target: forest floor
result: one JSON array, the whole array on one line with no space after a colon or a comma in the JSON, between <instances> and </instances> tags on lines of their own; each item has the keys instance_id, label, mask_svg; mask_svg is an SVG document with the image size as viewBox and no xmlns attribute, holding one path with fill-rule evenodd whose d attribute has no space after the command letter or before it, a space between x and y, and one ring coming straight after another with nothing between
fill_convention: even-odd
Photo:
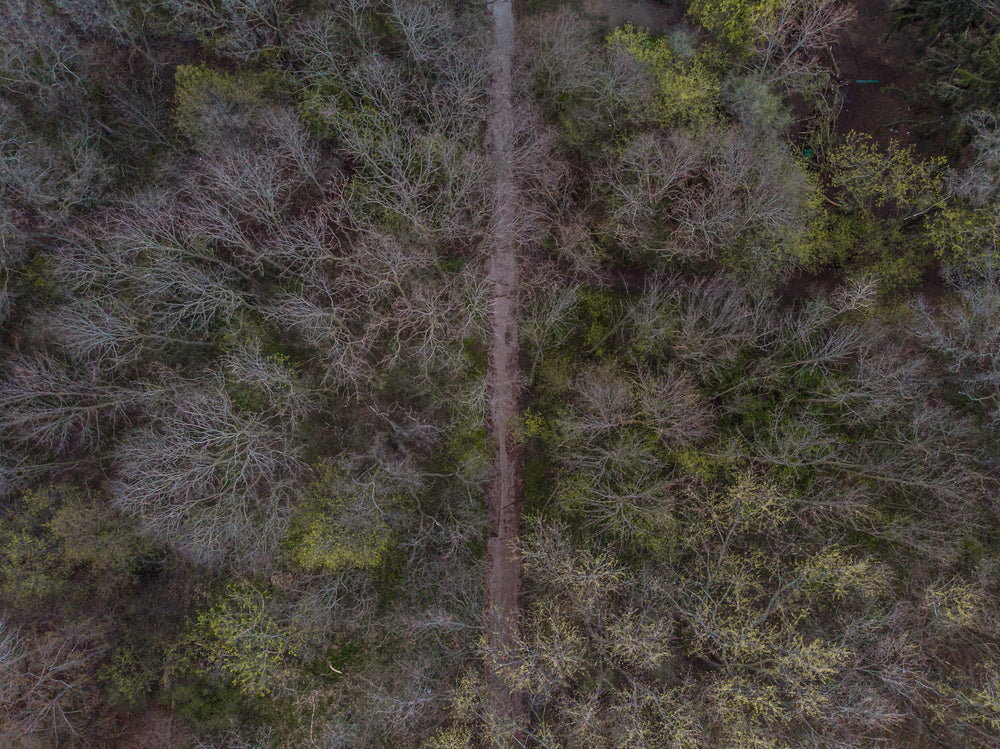
<instances>
[{"instance_id":1,"label":"forest floor","mask_svg":"<svg viewBox=\"0 0 1000 749\"><path fill-rule=\"evenodd\" d=\"M884 147L890 139L925 149L929 145L932 152L939 152L938 144L924 144L921 132L934 114L930 105L922 106L915 102L914 93L920 85L920 74L917 69L919 43L913 31L893 31L892 26L893 17L888 0L854 0L857 18L844 29L839 40L831 49L843 103L835 128L842 133L853 131L870 133Z\"/></svg>"},{"instance_id":2,"label":"forest floor","mask_svg":"<svg viewBox=\"0 0 1000 749\"><path fill-rule=\"evenodd\" d=\"M649 0L583 0L583 9L586 14L600 21L610 30L630 23L634 26L647 29L654 34L663 34L682 22L684 11L681 3L673 1L666 3Z\"/></svg>"},{"instance_id":3,"label":"forest floor","mask_svg":"<svg viewBox=\"0 0 1000 749\"><path fill-rule=\"evenodd\" d=\"M489 131L495 175L494 199L489 276L493 291L492 308L492 338L489 355L489 371L491 399L491 426L496 445L495 474L487 493L488 533L487 577L487 624L492 647L502 652L517 641L521 622L522 569L515 547L520 538L525 495L524 486L524 446L517 429L522 403L518 316L519 312L518 217L520 202L513 166L515 122L514 118L512 61L515 45L514 19L511 0L496 0L490 4L493 16L495 38ZM523 696L509 692L494 674L492 681L493 708L505 723L522 724L527 712Z\"/></svg>"}]
</instances>

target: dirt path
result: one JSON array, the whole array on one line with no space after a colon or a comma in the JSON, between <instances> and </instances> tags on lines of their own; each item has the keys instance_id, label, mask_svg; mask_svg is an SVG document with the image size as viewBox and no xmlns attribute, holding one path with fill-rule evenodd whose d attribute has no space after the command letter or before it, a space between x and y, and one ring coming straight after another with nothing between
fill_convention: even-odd
<instances>
[{"instance_id":1,"label":"dirt path","mask_svg":"<svg viewBox=\"0 0 1000 749\"><path fill-rule=\"evenodd\" d=\"M487 582L487 625L492 646L499 647L509 644L517 637L521 623L522 572L520 562L510 546L520 537L524 500L524 446L516 435L515 425L520 414L522 392L519 340L519 278L517 233L519 198L513 167L515 122L514 118L512 60L515 46L514 19L510 0L495 0L488 5L493 15L495 42L492 64L491 115L488 132L495 172L494 199L489 276L493 289L492 312L492 337L489 356L489 370L491 398L491 425L496 445L495 477L487 493L488 531ZM510 693L494 676L491 680L493 708L502 716L521 725L527 713L524 696ZM523 737L511 730L509 745L521 745Z\"/></svg>"}]
</instances>

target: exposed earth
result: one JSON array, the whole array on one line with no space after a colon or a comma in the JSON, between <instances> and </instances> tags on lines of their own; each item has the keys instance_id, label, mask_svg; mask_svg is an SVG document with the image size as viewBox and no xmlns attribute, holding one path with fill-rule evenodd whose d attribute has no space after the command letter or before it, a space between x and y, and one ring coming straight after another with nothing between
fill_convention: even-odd
<instances>
[{"instance_id":1,"label":"exposed earth","mask_svg":"<svg viewBox=\"0 0 1000 749\"><path fill-rule=\"evenodd\" d=\"M488 542L487 567L487 626L491 647L502 651L515 643L521 627L522 569L515 546L520 538L524 503L524 446L516 434L522 399L518 317L519 313L518 220L520 201L513 168L515 127L513 93L514 20L511 0L494 0L490 5L493 15L495 42L492 64L491 113L488 129L495 177L489 277L492 288L492 338L489 356L490 417L496 452L494 479L487 492ZM527 711L523 696L511 693L494 674L491 679L493 709L511 725L522 724ZM513 746L518 744L518 736L510 735Z\"/></svg>"},{"instance_id":2,"label":"exposed earth","mask_svg":"<svg viewBox=\"0 0 1000 749\"><path fill-rule=\"evenodd\" d=\"M851 130L870 133L883 146L891 139L920 147L927 126L918 127L918 123L925 123L935 116L932 107L915 104L913 94L919 88L920 78L917 68L919 43L912 31L893 31L889 0L854 0L857 17L842 33L840 40L832 49L833 61L843 103L836 125L837 132L845 133Z\"/></svg>"},{"instance_id":3,"label":"exposed earth","mask_svg":"<svg viewBox=\"0 0 1000 749\"><path fill-rule=\"evenodd\" d=\"M680 2L658 2L654 0L583 0L583 11L612 29L630 23L635 26L645 28L655 34L663 34L680 22L683 16L683 8Z\"/></svg>"}]
</instances>

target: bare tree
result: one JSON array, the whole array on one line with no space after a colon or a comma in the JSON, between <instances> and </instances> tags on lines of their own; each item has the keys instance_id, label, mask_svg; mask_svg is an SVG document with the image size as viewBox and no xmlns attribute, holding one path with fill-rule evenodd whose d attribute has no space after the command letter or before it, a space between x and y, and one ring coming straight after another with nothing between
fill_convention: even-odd
<instances>
[{"instance_id":1,"label":"bare tree","mask_svg":"<svg viewBox=\"0 0 1000 749\"><path fill-rule=\"evenodd\" d=\"M390 17L398 24L399 30L406 43L410 57L420 65L440 64L460 54L469 54L466 50L459 49L462 39L454 16L450 11L447 3L440 0L432 0L428 2L414 2L414 0L389 0Z\"/></svg>"},{"instance_id":2,"label":"bare tree","mask_svg":"<svg viewBox=\"0 0 1000 749\"><path fill-rule=\"evenodd\" d=\"M141 297L147 304L147 325L161 335L197 338L210 332L217 323L230 318L241 305L241 295L225 282L225 271L217 268L204 268L181 262L179 258L162 257L155 259L149 266L136 268L136 281L141 287Z\"/></svg>"},{"instance_id":3,"label":"bare tree","mask_svg":"<svg viewBox=\"0 0 1000 749\"><path fill-rule=\"evenodd\" d=\"M692 284L666 282L662 287L650 290L649 300L640 303L641 315L637 331L641 336L652 322L662 328L653 337L663 340L667 351L678 357L693 374L703 381L710 382L723 375L741 355L754 351L759 352L770 341L775 328L771 306L767 297L752 295L738 283L724 277L702 279Z\"/></svg>"},{"instance_id":4,"label":"bare tree","mask_svg":"<svg viewBox=\"0 0 1000 749\"><path fill-rule=\"evenodd\" d=\"M467 239L481 230L486 206L486 169L483 155L462 142L439 131L424 132L397 125L391 119L390 110L375 109L339 121L338 129L346 149L362 168L348 196L350 216L363 230L375 230L395 222L404 222L422 241Z\"/></svg>"},{"instance_id":5,"label":"bare tree","mask_svg":"<svg viewBox=\"0 0 1000 749\"><path fill-rule=\"evenodd\" d=\"M291 428L303 421L308 415L316 410L315 396L290 363L282 357L264 355L257 342L244 340L229 349L222 358L221 365L228 381L245 387L250 393L256 409L287 429Z\"/></svg>"},{"instance_id":6,"label":"bare tree","mask_svg":"<svg viewBox=\"0 0 1000 749\"><path fill-rule=\"evenodd\" d=\"M981 109L965 116L965 123L974 132L973 145L975 152L975 160L964 169L950 175L951 189L959 196L968 200L976 207L987 207L1000 189L1000 122L995 114Z\"/></svg>"},{"instance_id":7,"label":"bare tree","mask_svg":"<svg viewBox=\"0 0 1000 749\"><path fill-rule=\"evenodd\" d=\"M51 356L42 355L35 357L14 357L5 364L0 395L0 430L4 438L20 443L39 447L57 456L72 450L93 448L127 422L129 416L150 403L153 394L131 385L120 385L104 381L98 368L73 366Z\"/></svg>"},{"instance_id":8,"label":"bare tree","mask_svg":"<svg viewBox=\"0 0 1000 749\"><path fill-rule=\"evenodd\" d=\"M646 133L637 137L624 152L620 160L612 163L606 178L610 186L614 210L610 218L610 224L617 239L628 247L636 244L635 250L641 252L657 241L656 228L674 203L686 193L702 165L696 145L682 136ZM659 228L661 242L668 239L664 228Z\"/></svg>"},{"instance_id":9,"label":"bare tree","mask_svg":"<svg viewBox=\"0 0 1000 749\"><path fill-rule=\"evenodd\" d=\"M430 384L433 372L461 371L462 340L482 335L488 297L483 283L471 267L451 277L441 272L432 249L419 242L408 242L384 233L359 238L347 252L331 261L339 273L330 281L319 276L308 280L300 293L280 295L268 312L276 322L288 325L314 345L320 346L327 364L326 375L329 380L351 389L373 383L377 375L407 363L422 374L421 383Z\"/></svg>"},{"instance_id":10,"label":"bare tree","mask_svg":"<svg viewBox=\"0 0 1000 749\"><path fill-rule=\"evenodd\" d=\"M44 7L25 0L11 0L0 12L0 23L8 30L0 44L0 69L4 86L25 95L41 95L50 102L80 83L81 54L77 42L63 22Z\"/></svg>"},{"instance_id":11,"label":"bare tree","mask_svg":"<svg viewBox=\"0 0 1000 749\"><path fill-rule=\"evenodd\" d=\"M293 46L302 50L305 82L315 86L315 99L310 103L311 111L324 123L357 168L347 197L352 224L365 232L401 226L425 241L471 241L484 229L488 174L479 145L486 108L486 33L475 23L453 14L443 2L422 3L395 0L379 10L363 2L346 3L334 11L303 23L295 32ZM384 11L384 20L398 30L405 52L398 58L377 49L363 18ZM359 57L346 58L337 51L342 39L353 39L365 50ZM326 93L333 80L354 101L347 107Z\"/></svg>"},{"instance_id":12,"label":"bare tree","mask_svg":"<svg viewBox=\"0 0 1000 749\"><path fill-rule=\"evenodd\" d=\"M0 129L4 134L0 144L0 194L9 205L21 212L35 212L49 225L64 221L71 213L92 205L110 181L109 168L98 152L99 134L84 121L78 128L61 132L54 143L43 141L33 130L33 126L8 102L0 100Z\"/></svg>"},{"instance_id":13,"label":"bare tree","mask_svg":"<svg viewBox=\"0 0 1000 749\"><path fill-rule=\"evenodd\" d=\"M780 86L788 93L809 93L824 85L829 75L826 61L820 58L824 53L832 57L831 48L838 38L842 29L856 18L856 10L850 5L834 0L795 0L780 4L772 17L762 18L758 29L756 51L759 60L758 65L773 85Z\"/></svg>"},{"instance_id":14,"label":"bare tree","mask_svg":"<svg viewBox=\"0 0 1000 749\"><path fill-rule=\"evenodd\" d=\"M240 566L260 564L273 559L274 549L284 526L289 484L300 469L298 449L287 434L277 430L255 414L239 413L220 383L179 383L161 394L162 410L148 426L142 427L125 437L115 450L117 470L113 486L115 506L138 519L149 534L168 541L193 561L211 564L228 563Z\"/></svg>"},{"instance_id":15,"label":"bare tree","mask_svg":"<svg viewBox=\"0 0 1000 749\"><path fill-rule=\"evenodd\" d=\"M574 443L589 443L596 439L607 436L635 422L635 415L632 409L632 383L613 366L597 366L583 372L575 378L574 387L577 403L558 423L560 430L566 439Z\"/></svg>"},{"instance_id":16,"label":"bare tree","mask_svg":"<svg viewBox=\"0 0 1000 749\"><path fill-rule=\"evenodd\" d=\"M657 437L675 445L669 431L678 425L664 426L663 409L669 407L663 392L650 377L639 382L610 366L599 366L582 371L572 382L572 400L554 422L561 440L555 454L561 466L554 499L566 514L580 518L584 527L597 534L641 544L650 542L668 518L675 482L654 445ZM696 431L678 436L681 443L704 437L703 413L691 416L689 423Z\"/></svg>"},{"instance_id":17,"label":"bare tree","mask_svg":"<svg viewBox=\"0 0 1000 749\"><path fill-rule=\"evenodd\" d=\"M214 48L217 52L240 61L255 59L267 49L275 47L279 42L292 14L290 3L285 0L230 0L223 4L212 3L207 0L163 0L163 7L169 19L167 23L168 29L184 37L196 39Z\"/></svg>"},{"instance_id":18,"label":"bare tree","mask_svg":"<svg viewBox=\"0 0 1000 749\"><path fill-rule=\"evenodd\" d=\"M285 40L285 45L304 67L303 77L308 81L320 83L349 68L356 59L356 54L374 51L375 39L366 20L375 7L375 0L346 0L336 4L329 10L312 14L305 14L295 20Z\"/></svg>"},{"instance_id":19,"label":"bare tree","mask_svg":"<svg viewBox=\"0 0 1000 749\"><path fill-rule=\"evenodd\" d=\"M917 301L917 326L914 331L918 338L935 355L944 358L947 382L958 386L963 396L986 411L994 427L1000 423L1000 403L996 396L996 388L1000 381L1000 323L997 316L1000 311L1000 297L993 279L994 272L990 268L982 279L954 277L953 281L956 288L952 297L933 309L921 299Z\"/></svg>"},{"instance_id":20,"label":"bare tree","mask_svg":"<svg viewBox=\"0 0 1000 749\"><path fill-rule=\"evenodd\" d=\"M12 746L18 746L29 737L62 745L86 744L84 726L88 723L97 701L96 686L91 675L102 653L101 627L92 622L83 622L79 625L34 636L26 635L15 628L3 617L0 621L0 693L4 698L0 704L0 738Z\"/></svg>"},{"instance_id":21,"label":"bare tree","mask_svg":"<svg viewBox=\"0 0 1000 749\"><path fill-rule=\"evenodd\" d=\"M540 92L542 101L555 109L555 113L568 126L562 136L574 146L592 145L592 139L604 137L614 130L616 125L633 117L634 113L649 105L655 94L655 87L650 79L633 60L625 56L611 57L596 41L591 31L590 22L574 10L564 5L557 11L525 19L523 34L527 55L526 68Z\"/></svg>"},{"instance_id":22,"label":"bare tree","mask_svg":"<svg viewBox=\"0 0 1000 749\"><path fill-rule=\"evenodd\" d=\"M663 443L672 448L707 442L714 434L714 414L707 400L695 386L694 382L677 367L670 367L663 377L644 372L640 373L637 385L638 393L635 400L634 413L647 422Z\"/></svg>"},{"instance_id":23,"label":"bare tree","mask_svg":"<svg viewBox=\"0 0 1000 749\"><path fill-rule=\"evenodd\" d=\"M688 135L648 133L637 136L618 159L612 159L599 176L599 183L607 191L610 210L603 230L620 243L624 252L639 257L658 257L663 259L701 260L718 258L721 251L739 243L759 242L780 259L780 244L793 234L805 213L805 201L812 190L803 171L793 163L790 151L772 138L752 137L737 128L722 133L702 135L696 140Z\"/></svg>"}]
</instances>

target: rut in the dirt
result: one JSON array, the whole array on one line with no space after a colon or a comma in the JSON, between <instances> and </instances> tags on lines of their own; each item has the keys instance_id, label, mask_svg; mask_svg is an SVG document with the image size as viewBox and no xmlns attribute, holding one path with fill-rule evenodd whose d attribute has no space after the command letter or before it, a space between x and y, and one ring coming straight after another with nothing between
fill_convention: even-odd
<instances>
[{"instance_id":1,"label":"rut in the dirt","mask_svg":"<svg viewBox=\"0 0 1000 749\"><path fill-rule=\"evenodd\" d=\"M514 132L512 60L515 46L514 19L510 0L496 0L489 4L493 16L495 41L492 65L491 112L488 130L495 174L489 279L492 285L492 335L489 358L491 405L491 424L496 446L495 476L488 491L487 626L492 648L503 649L516 639L521 621L522 572L520 562L512 546L520 537L524 500L524 447L516 435L515 425L520 415L522 394L521 389L519 335L519 280L517 227L520 198L513 169ZM523 725L526 709L523 696L508 691L496 677L491 679L493 709L513 723ZM510 744L518 745L517 731L510 734Z\"/></svg>"}]
</instances>

